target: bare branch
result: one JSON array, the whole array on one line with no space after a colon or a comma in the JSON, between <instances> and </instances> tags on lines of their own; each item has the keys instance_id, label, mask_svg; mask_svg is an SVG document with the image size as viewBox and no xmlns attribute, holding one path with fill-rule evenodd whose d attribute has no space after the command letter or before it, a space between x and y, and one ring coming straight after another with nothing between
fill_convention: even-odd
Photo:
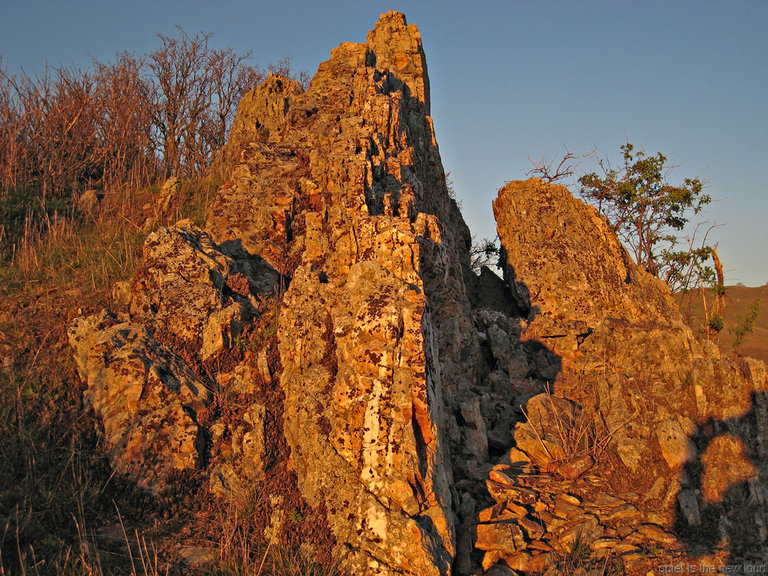
<instances>
[{"instance_id":1,"label":"bare branch","mask_svg":"<svg viewBox=\"0 0 768 576\"><path fill-rule=\"evenodd\" d=\"M528 157L528 159L532 166L532 168L526 172L526 175L540 178L551 183L557 182L574 175L582 162L573 162L593 156L596 150L594 148L589 152L585 154L577 154L570 151L566 148L566 152L555 167L556 158L551 160L545 160L542 154L538 160Z\"/></svg>"}]
</instances>

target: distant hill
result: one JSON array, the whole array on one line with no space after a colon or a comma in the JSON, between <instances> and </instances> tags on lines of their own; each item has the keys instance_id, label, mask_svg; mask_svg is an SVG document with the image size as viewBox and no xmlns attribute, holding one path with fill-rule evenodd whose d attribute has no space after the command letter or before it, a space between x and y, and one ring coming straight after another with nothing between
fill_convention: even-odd
<instances>
[{"instance_id":1,"label":"distant hill","mask_svg":"<svg viewBox=\"0 0 768 576\"><path fill-rule=\"evenodd\" d=\"M761 301L760 311L753 327L753 332L745 337L739 350L742 355L749 356L768 362L768 285L759 287L730 286L726 288L725 305L725 325L716 340L723 352L729 352L733 350L734 335L729 331L740 324L748 313L758 297ZM677 295L677 299L681 306L681 311L684 318L694 330L700 329L704 322L703 305L701 298L697 293L686 295ZM714 295L707 293L707 300L710 304Z\"/></svg>"}]
</instances>

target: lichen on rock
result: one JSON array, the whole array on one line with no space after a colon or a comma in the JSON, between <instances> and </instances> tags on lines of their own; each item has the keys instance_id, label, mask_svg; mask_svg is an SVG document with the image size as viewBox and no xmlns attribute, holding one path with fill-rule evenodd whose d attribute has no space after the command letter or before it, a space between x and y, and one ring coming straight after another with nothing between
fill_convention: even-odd
<instances>
[{"instance_id":1,"label":"lichen on rock","mask_svg":"<svg viewBox=\"0 0 768 576\"><path fill-rule=\"evenodd\" d=\"M693 537L706 535L714 516L727 519L740 495L753 498L738 518L766 524L766 368L761 362L723 359L712 345L699 342L683 323L666 287L634 264L605 220L563 188L535 180L507 184L494 204L504 258L504 280L485 268L478 277L469 270L470 233L446 184L430 110L430 88L421 36L400 12L384 13L364 43L345 43L333 50L307 88L273 74L243 98L222 158L231 176L212 198L204 230L183 221L148 235L142 264L130 282L113 290L130 312L118 315L107 311L73 321L70 340L89 404L102 421L112 464L151 490L162 491L178 471L194 471L217 498L259 492L268 505L262 530L271 543L293 528L290 518L311 512L314 525L300 533L308 550L336 555L350 573L363 576L466 576L502 563L521 573L541 573L588 537L586 557L595 561L620 555L629 574L642 572L649 560L640 549L682 554ZM724 463L727 452L739 452L736 462Z\"/></svg>"}]
</instances>

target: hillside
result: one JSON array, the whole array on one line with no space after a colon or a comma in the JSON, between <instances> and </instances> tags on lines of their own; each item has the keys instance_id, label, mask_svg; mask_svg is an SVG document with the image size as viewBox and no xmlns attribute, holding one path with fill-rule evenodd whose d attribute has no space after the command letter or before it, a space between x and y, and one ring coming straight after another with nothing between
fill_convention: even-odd
<instances>
[{"instance_id":1,"label":"hillside","mask_svg":"<svg viewBox=\"0 0 768 576\"><path fill-rule=\"evenodd\" d=\"M753 331L745 336L742 343L736 351L740 354L768 362L768 286L757 287L727 286L725 297L724 329L714 339L722 351L728 353L734 351L733 347L735 335L729 331L742 324L750 311L756 300L760 299L760 311L754 323ZM704 323L703 305L699 294L680 296L675 296L680 305L681 313L688 324L695 330L699 329ZM710 304L712 299L711 295L707 294Z\"/></svg>"},{"instance_id":2,"label":"hillside","mask_svg":"<svg viewBox=\"0 0 768 576\"><path fill-rule=\"evenodd\" d=\"M168 179L145 189L113 188L42 220L2 268L0 452L0 573L328 576L620 576L646 576L669 566L756 566L768 561L768 372L757 359L726 355L687 326L666 286L634 263L604 217L560 186L537 179L508 182L493 204L501 250L503 279L485 269L477 276L470 267L471 235L446 180L430 109L430 85L420 33L400 12L387 12L362 41L336 47L308 85L272 73L242 98L214 173L201 180ZM749 298L733 289L733 313Z\"/></svg>"}]
</instances>

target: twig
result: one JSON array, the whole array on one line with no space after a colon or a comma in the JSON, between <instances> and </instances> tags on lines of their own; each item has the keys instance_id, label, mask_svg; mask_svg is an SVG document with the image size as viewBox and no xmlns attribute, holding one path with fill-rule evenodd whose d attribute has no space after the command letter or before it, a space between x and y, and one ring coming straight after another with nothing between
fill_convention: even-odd
<instances>
[{"instance_id":1,"label":"twig","mask_svg":"<svg viewBox=\"0 0 768 576\"><path fill-rule=\"evenodd\" d=\"M544 449L550 459L554 460L554 458L547 448L542 439L522 405L520 405L521 410L526 418L543 449Z\"/></svg>"},{"instance_id":2,"label":"twig","mask_svg":"<svg viewBox=\"0 0 768 576\"><path fill-rule=\"evenodd\" d=\"M132 574L135 575L136 573L136 569L134 560L130 544L120 512L116 502L113 499L113 503L116 509L119 521L124 537L128 551L132 569Z\"/></svg>"},{"instance_id":3,"label":"twig","mask_svg":"<svg viewBox=\"0 0 768 576\"><path fill-rule=\"evenodd\" d=\"M261 562L258 572L257 572L256 576L260 576L266 560L268 554L272 545L274 539L272 538L271 538L268 544Z\"/></svg>"}]
</instances>

